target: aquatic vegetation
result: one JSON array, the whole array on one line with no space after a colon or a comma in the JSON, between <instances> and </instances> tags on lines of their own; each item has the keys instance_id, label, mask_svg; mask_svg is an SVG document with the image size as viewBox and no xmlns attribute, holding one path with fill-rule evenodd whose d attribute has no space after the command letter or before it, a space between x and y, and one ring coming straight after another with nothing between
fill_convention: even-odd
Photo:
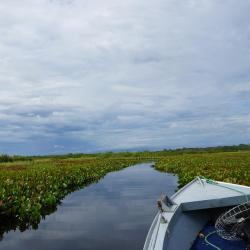
<instances>
[{"instance_id":1,"label":"aquatic vegetation","mask_svg":"<svg viewBox=\"0 0 250 250\"><path fill-rule=\"evenodd\" d=\"M136 164L140 160L132 159L98 159L93 157L84 159L80 158L76 159L56 159L50 158L24 162L17 162L0 164L0 236L6 229L7 223L7 230L18 228L23 231L30 226L36 228L42 217L56 209L56 206L65 195L90 183L97 181L107 173L113 171L119 170L125 167Z\"/></svg>"},{"instance_id":2,"label":"aquatic vegetation","mask_svg":"<svg viewBox=\"0 0 250 250\"><path fill-rule=\"evenodd\" d=\"M36 228L43 217L48 214L56 210L57 206L66 195L71 192L97 181L109 172L115 171L134 164L142 162L155 162L155 168L160 171L178 174L179 178L179 186L183 186L195 177L199 175L204 176L208 178L241 184L250 185L250 152L247 145L232 147L233 152L222 152L223 148L193 149L167 150L152 152L147 151L141 152L132 152L114 153L110 152L92 155L88 154L71 154L62 156L32 157L6 156L5 154L1 159L5 162L0 163L0 239L4 232L18 228L22 231L30 227ZM232 148L226 148L226 151Z\"/></svg>"},{"instance_id":3,"label":"aquatic vegetation","mask_svg":"<svg viewBox=\"0 0 250 250\"><path fill-rule=\"evenodd\" d=\"M180 187L186 184L191 181L194 177L199 176L205 176L205 177L217 180L246 185L250 185L250 151L241 151L237 152L210 153L194 154L185 154L165 157L156 162L156 169L166 172L178 174L179 178L179 185Z\"/></svg>"}]
</instances>

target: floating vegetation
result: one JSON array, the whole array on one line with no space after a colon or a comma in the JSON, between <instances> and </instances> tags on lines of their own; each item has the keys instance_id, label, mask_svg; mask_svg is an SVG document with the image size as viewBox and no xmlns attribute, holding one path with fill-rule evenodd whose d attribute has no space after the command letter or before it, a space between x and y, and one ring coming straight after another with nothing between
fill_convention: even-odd
<instances>
[{"instance_id":1,"label":"floating vegetation","mask_svg":"<svg viewBox=\"0 0 250 250\"><path fill-rule=\"evenodd\" d=\"M237 146L201 149L190 149L166 150L154 152L145 151L141 152L108 153L92 155L88 154L71 154L62 156L40 157L41 156L33 157L11 156L3 155L0 158L0 190L0 239L4 232L18 228L22 231L30 227L37 228L40 221L44 216L56 210L57 204L69 193L97 181L109 172L116 171L128 166L143 162L154 161L156 169L161 171L178 174L179 178L179 186L183 186L197 176L200 175L217 180L241 184L250 185L250 156L249 145L241 145ZM223 150L227 151L231 150L235 152L220 152Z\"/></svg>"},{"instance_id":2,"label":"floating vegetation","mask_svg":"<svg viewBox=\"0 0 250 250\"><path fill-rule=\"evenodd\" d=\"M98 159L94 158L78 159L52 159L47 158L33 161L8 163L0 164L0 237L6 231L18 228L22 231L30 227L35 229L43 216L52 212L56 209L56 206L65 195L90 183L97 181L107 173L113 171L119 170L125 167L136 164L140 160L132 159Z\"/></svg>"},{"instance_id":3,"label":"floating vegetation","mask_svg":"<svg viewBox=\"0 0 250 250\"><path fill-rule=\"evenodd\" d=\"M220 181L240 184L245 185L250 185L250 151L240 151L238 152L209 153L195 154L185 154L165 157L156 162L156 169L161 171L178 174L179 178L179 185L180 187L186 184L190 181L197 176L203 176Z\"/></svg>"}]
</instances>

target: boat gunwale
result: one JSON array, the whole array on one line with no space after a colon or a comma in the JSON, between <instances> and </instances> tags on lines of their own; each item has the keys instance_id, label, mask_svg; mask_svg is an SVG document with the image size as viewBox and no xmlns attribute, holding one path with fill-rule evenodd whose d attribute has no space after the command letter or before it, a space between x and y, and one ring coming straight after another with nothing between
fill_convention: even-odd
<instances>
[{"instance_id":1,"label":"boat gunwale","mask_svg":"<svg viewBox=\"0 0 250 250\"><path fill-rule=\"evenodd\" d=\"M150 249L151 242L153 233L154 233L154 230L159 218L160 212L158 211L154 218L152 223L151 224L150 228L147 234L145 243L144 244L143 249Z\"/></svg>"}]
</instances>

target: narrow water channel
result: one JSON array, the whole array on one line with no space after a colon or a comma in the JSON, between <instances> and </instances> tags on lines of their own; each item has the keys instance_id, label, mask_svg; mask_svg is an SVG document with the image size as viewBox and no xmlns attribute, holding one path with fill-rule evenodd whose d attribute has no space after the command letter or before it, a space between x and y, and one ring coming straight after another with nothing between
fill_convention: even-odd
<instances>
[{"instance_id":1,"label":"narrow water channel","mask_svg":"<svg viewBox=\"0 0 250 250\"><path fill-rule=\"evenodd\" d=\"M118 172L109 173L101 180L97 183L88 186L65 197L56 212L46 217L39 225L38 230L28 230L24 232L14 231L5 234L3 239L0 243L0 249L17 250L70 250L97 250L101 249L114 250L142 250L147 232L154 217L157 211L156 204L156 199L163 193L172 195L177 187L177 177L169 174L157 172L150 164L141 164L124 169Z\"/></svg>"}]
</instances>

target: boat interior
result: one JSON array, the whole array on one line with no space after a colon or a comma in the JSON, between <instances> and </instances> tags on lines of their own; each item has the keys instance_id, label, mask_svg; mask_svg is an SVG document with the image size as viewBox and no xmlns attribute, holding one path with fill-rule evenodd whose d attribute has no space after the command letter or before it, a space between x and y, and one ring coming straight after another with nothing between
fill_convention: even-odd
<instances>
[{"instance_id":1,"label":"boat interior","mask_svg":"<svg viewBox=\"0 0 250 250\"><path fill-rule=\"evenodd\" d=\"M247 245L245 240L241 240L233 241L224 239L219 236L216 231L215 226L216 221L219 216L227 211L233 207L224 207L222 208L218 208L204 209L193 211L187 211L183 212L177 216L174 227L169 229L170 231L171 237L167 237L164 242L164 249L168 249L175 250L179 249L202 250L210 250L214 249L221 250L245 250Z\"/></svg>"},{"instance_id":2,"label":"boat interior","mask_svg":"<svg viewBox=\"0 0 250 250\"><path fill-rule=\"evenodd\" d=\"M229 250L241 250L246 249L246 242L243 240L232 241L223 239L215 232L216 230L213 221L209 221L204 227L201 231L199 235L197 237L193 245L190 249L191 250L210 250L214 249ZM208 243L206 242L205 237L208 236Z\"/></svg>"},{"instance_id":3,"label":"boat interior","mask_svg":"<svg viewBox=\"0 0 250 250\"><path fill-rule=\"evenodd\" d=\"M209 180L204 178L198 177L182 188L169 199L162 197L158 203L159 212L155 218L151 226L144 246L144 250L203 250L215 249L220 250L246 250L250 244L250 223L246 217L238 214L241 217L229 216L230 221L221 220L226 227L231 227L243 225L245 230L245 223L249 223L249 230L244 232L244 235L235 240L227 240L222 238L219 234L225 234L230 231L222 227L218 235L218 230L215 230L215 223L220 216L231 209L237 213L234 209L247 204L244 211L248 211L248 217L250 221L250 188L245 186ZM231 230L230 233L235 232Z\"/></svg>"}]
</instances>

